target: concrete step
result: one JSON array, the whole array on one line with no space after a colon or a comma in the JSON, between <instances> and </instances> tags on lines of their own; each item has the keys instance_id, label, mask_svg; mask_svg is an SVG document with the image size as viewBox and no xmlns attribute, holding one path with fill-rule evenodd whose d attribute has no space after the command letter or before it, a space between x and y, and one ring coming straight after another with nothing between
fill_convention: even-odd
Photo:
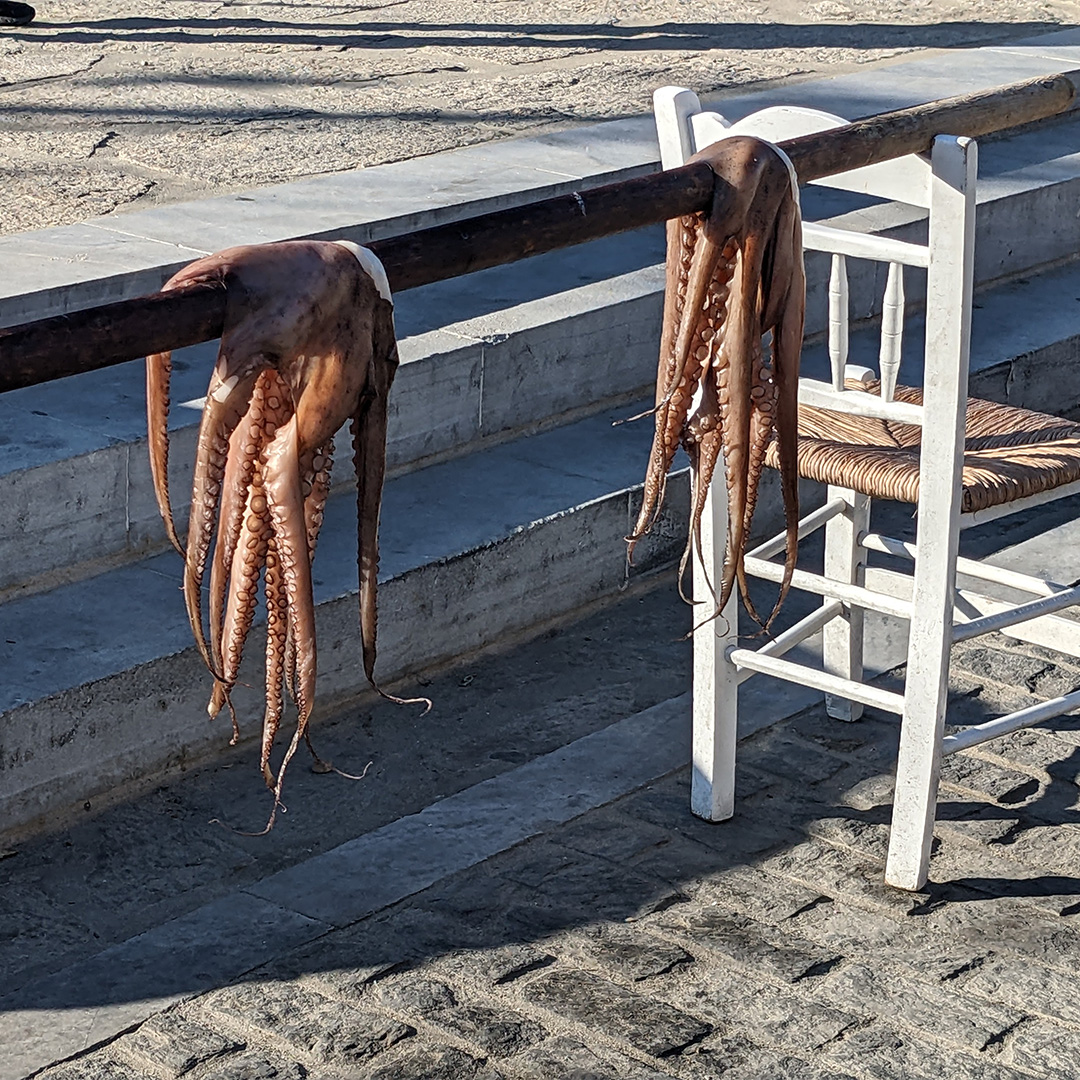
<instances>
[{"instance_id":1,"label":"concrete step","mask_svg":"<svg viewBox=\"0 0 1080 1080\"><path fill-rule=\"evenodd\" d=\"M385 684L554 619L625 587L624 539L632 519L651 435L649 422L612 426L628 410L618 410L402 475L387 484L382 518L379 675ZM133 790L223 748L228 724L204 722L209 679L193 648L180 594L181 560L170 552L0 605L0 733L0 823L8 834L47 817L52 824L86 801ZM356 606L355 505L345 493L330 500L315 566L319 645L319 710L363 691ZM637 551L635 576L669 565L685 543L687 500L685 485L672 484L666 517ZM249 737L261 715L262 651L256 631L235 697Z\"/></svg>"}]
</instances>

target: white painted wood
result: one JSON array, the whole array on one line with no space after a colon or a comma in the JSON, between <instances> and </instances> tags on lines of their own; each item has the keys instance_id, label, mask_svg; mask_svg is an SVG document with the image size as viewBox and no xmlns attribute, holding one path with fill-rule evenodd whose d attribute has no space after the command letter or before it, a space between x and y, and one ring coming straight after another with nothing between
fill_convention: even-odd
<instances>
[{"instance_id":1,"label":"white painted wood","mask_svg":"<svg viewBox=\"0 0 1080 1080\"><path fill-rule=\"evenodd\" d=\"M974 527L1028 509L1080 493L1080 481L1060 487L1009 503L965 514L961 518L961 529Z\"/></svg>"},{"instance_id":2,"label":"white painted wood","mask_svg":"<svg viewBox=\"0 0 1080 1080\"><path fill-rule=\"evenodd\" d=\"M890 262L883 303L879 358L879 367L881 382L881 397L886 401L893 401L901 361L904 309L903 267L895 262Z\"/></svg>"},{"instance_id":3,"label":"white painted wood","mask_svg":"<svg viewBox=\"0 0 1080 1080\"><path fill-rule=\"evenodd\" d=\"M962 730L951 735L945 736L942 742L942 755L946 756L1024 728L1029 727L1080 708L1080 690Z\"/></svg>"},{"instance_id":4,"label":"white painted wood","mask_svg":"<svg viewBox=\"0 0 1080 1080\"><path fill-rule=\"evenodd\" d=\"M836 599L868 609L901 618L910 618L912 606L910 602L865 588L832 580L822 575L797 569L792 572L792 587ZM744 561L747 574L778 583L783 579L783 567L773 562L746 557Z\"/></svg>"},{"instance_id":5,"label":"white painted wood","mask_svg":"<svg viewBox=\"0 0 1080 1080\"><path fill-rule=\"evenodd\" d=\"M691 810L696 815L710 821L721 821L733 816L738 703L737 669L727 660L727 649L737 644L737 589L719 616L698 626L693 633L693 712ZM727 540L727 500L721 484L709 488L701 524L701 543L705 565L695 556L693 567L694 596L708 603L711 596L710 581L715 586L721 580ZM723 461L718 464L718 475L723 475Z\"/></svg>"},{"instance_id":6,"label":"white painted wood","mask_svg":"<svg viewBox=\"0 0 1080 1080\"><path fill-rule=\"evenodd\" d=\"M844 607L839 601L830 600L824 603L809 615L805 617L790 628L769 641L757 650L758 654L766 656L782 657L793 648L822 629L829 621L843 614ZM739 685L757 673L747 668L738 672L737 681Z\"/></svg>"},{"instance_id":7,"label":"white painted wood","mask_svg":"<svg viewBox=\"0 0 1080 1080\"><path fill-rule=\"evenodd\" d=\"M836 411L882 419L900 423L919 425L923 423L923 406L899 401L883 401L879 396L854 389L838 392L827 382L802 377L799 382L799 405L818 406Z\"/></svg>"},{"instance_id":8,"label":"white painted wood","mask_svg":"<svg viewBox=\"0 0 1080 1080\"><path fill-rule=\"evenodd\" d=\"M815 185L869 194L917 206L929 207L931 168L923 156L912 156L852 170L813 181ZM848 121L834 114L811 108L795 106L775 106L756 112L732 124L728 130L729 134L751 134L774 142L847 125ZM706 144L698 142L698 149Z\"/></svg>"},{"instance_id":9,"label":"white painted wood","mask_svg":"<svg viewBox=\"0 0 1080 1080\"><path fill-rule=\"evenodd\" d=\"M798 530L798 536L800 540L824 525L832 518L843 512L847 504L843 499L832 499L800 520ZM761 559L770 559L785 549L787 537L786 531L777 534L769 540L747 553L749 557Z\"/></svg>"},{"instance_id":10,"label":"white painted wood","mask_svg":"<svg viewBox=\"0 0 1080 1080\"><path fill-rule=\"evenodd\" d=\"M1075 657L1080 657L1080 624L1077 620L1051 614L1032 619L1000 630L1002 634L1013 639L1033 644ZM971 590L961 589L957 594L954 606L955 622L960 623L986 615L1011 610L1015 605L979 594Z\"/></svg>"},{"instance_id":11,"label":"white painted wood","mask_svg":"<svg viewBox=\"0 0 1080 1080\"><path fill-rule=\"evenodd\" d=\"M828 291L829 299L829 315L828 344L833 390L840 391L844 390L844 375L847 362L849 346L849 293L845 255L833 254L831 262L831 271Z\"/></svg>"},{"instance_id":12,"label":"white painted wood","mask_svg":"<svg viewBox=\"0 0 1080 1080\"><path fill-rule=\"evenodd\" d=\"M992 632L1004 629L1044 615L1052 614L1080 603L1080 588L1073 588L1054 595L1033 600L1023 604L1010 606L1000 611L975 618L955 627L953 631L953 642L962 642Z\"/></svg>"},{"instance_id":13,"label":"white painted wood","mask_svg":"<svg viewBox=\"0 0 1080 1080\"><path fill-rule=\"evenodd\" d=\"M662 169L671 169L682 165L695 152L690 127L690 118L701 110L699 99L693 91L682 87L666 86L653 91L653 105L660 150Z\"/></svg>"},{"instance_id":14,"label":"white painted wood","mask_svg":"<svg viewBox=\"0 0 1080 1080\"><path fill-rule=\"evenodd\" d=\"M915 569L905 698L885 881L908 891L922 888L927 877L939 778L953 617L953 594L960 522L961 475L969 359L974 240L974 199L978 151L972 139L939 136L933 145L929 243L931 258L927 281L926 346L918 535L919 557Z\"/></svg>"},{"instance_id":15,"label":"white painted wood","mask_svg":"<svg viewBox=\"0 0 1080 1080\"><path fill-rule=\"evenodd\" d=\"M720 114L715 112L703 111L691 117L689 125L695 152L718 141L727 135L731 125L729 121Z\"/></svg>"},{"instance_id":16,"label":"white painted wood","mask_svg":"<svg viewBox=\"0 0 1080 1080\"><path fill-rule=\"evenodd\" d=\"M861 587L865 584L866 552L859 539L869 528L871 498L852 490L829 486L828 501L843 500L845 509L843 513L832 518L825 527L824 573L827 578ZM824 671L848 680L862 681L863 676L864 612L858 605L845 605L841 618L830 621L824 628L822 642ZM826 711L833 718L847 722L857 721L862 716L862 704L847 698L830 695L826 697Z\"/></svg>"},{"instance_id":17,"label":"white painted wood","mask_svg":"<svg viewBox=\"0 0 1080 1080\"><path fill-rule=\"evenodd\" d=\"M887 261L925 268L929 262L929 252L927 247L874 234L866 234L812 222L803 222L803 246L808 249L883 262Z\"/></svg>"},{"instance_id":18,"label":"white painted wood","mask_svg":"<svg viewBox=\"0 0 1080 1080\"><path fill-rule=\"evenodd\" d=\"M1068 590L1069 586L978 561L957 557L957 572L1022 591L1043 596L1049 596ZM918 552L917 545L873 532L865 532L860 539L864 547L899 557L915 562Z\"/></svg>"},{"instance_id":19,"label":"white painted wood","mask_svg":"<svg viewBox=\"0 0 1080 1080\"><path fill-rule=\"evenodd\" d=\"M850 681L800 664L763 654L760 650L736 649L729 651L729 660L738 667L749 669L820 690L828 694L851 697L863 703L898 714L902 713L904 708L904 696L864 683Z\"/></svg>"},{"instance_id":20,"label":"white painted wood","mask_svg":"<svg viewBox=\"0 0 1080 1080\"><path fill-rule=\"evenodd\" d=\"M845 380L860 382L864 384L874 381L877 377L877 373L871 368L861 365L847 363L845 370Z\"/></svg>"}]
</instances>

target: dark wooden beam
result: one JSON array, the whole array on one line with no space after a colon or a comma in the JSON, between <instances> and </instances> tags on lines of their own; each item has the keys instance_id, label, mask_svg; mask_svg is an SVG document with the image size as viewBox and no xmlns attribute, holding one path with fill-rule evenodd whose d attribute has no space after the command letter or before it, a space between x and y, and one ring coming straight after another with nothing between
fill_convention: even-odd
<instances>
[{"instance_id":1,"label":"dark wooden beam","mask_svg":"<svg viewBox=\"0 0 1080 1080\"><path fill-rule=\"evenodd\" d=\"M712 196L713 175L705 164L690 165L380 240L369 245L384 263L393 291L402 291L658 222L706 208ZM0 392L117 364L155 352L210 340L220 335L226 302L223 290L197 287L122 301L0 330ZM1040 120L1068 110L1077 92L1071 77L1060 75L1016 83L862 119L846 126L782 143L803 182L928 149L937 134L978 136Z\"/></svg>"}]
</instances>

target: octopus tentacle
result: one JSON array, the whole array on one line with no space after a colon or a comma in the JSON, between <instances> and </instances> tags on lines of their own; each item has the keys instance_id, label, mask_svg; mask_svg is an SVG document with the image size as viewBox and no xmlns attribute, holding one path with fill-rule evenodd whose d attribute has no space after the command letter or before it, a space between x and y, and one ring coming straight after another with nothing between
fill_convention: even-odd
<instances>
[{"instance_id":1,"label":"octopus tentacle","mask_svg":"<svg viewBox=\"0 0 1080 1080\"><path fill-rule=\"evenodd\" d=\"M798 500L796 460L797 378L805 296L796 178L786 158L774 147L751 137L724 138L695 157L708 163L716 176L713 204L707 213L669 223L667 287L657 386L656 427L641 512L628 542L630 548L657 518L676 444L681 442L692 459L693 477L690 533L680 564L680 591L692 550L700 550L700 528L706 493L722 451L728 504L727 550L714 615L722 611L737 581L747 610L767 628L789 587L797 550ZM780 598L768 620L760 620L749 597L743 560L767 448L775 433L778 440L787 535L785 569ZM762 337L772 331L771 365L762 358ZM696 239L686 237L688 230L700 233Z\"/></svg>"},{"instance_id":2,"label":"octopus tentacle","mask_svg":"<svg viewBox=\"0 0 1080 1080\"><path fill-rule=\"evenodd\" d=\"M251 376L241 382L234 375L223 379L219 363L207 394L198 437L185 561L184 593L190 624L200 653L210 672L220 679L221 672L210 652L203 627L201 607L201 589L215 523L232 433L249 407L255 380Z\"/></svg>"},{"instance_id":3,"label":"octopus tentacle","mask_svg":"<svg viewBox=\"0 0 1080 1080\"><path fill-rule=\"evenodd\" d=\"M211 569L209 597L210 652L219 670L223 670L222 637L226 598L234 555L246 515L250 514L248 494L254 479L263 438L262 431L266 377L265 371L257 377L248 409L231 434L222 486L216 543ZM225 688L218 683L209 709L214 716L226 700L221 693Z\"/></svg>"},{"instance_id":4,"label":"octopus tentacle","mask_svg":"<svg viewBox=\"0 0 1080 1080\"><path fill-rule=\"evenodd\" d=\"M275 538L270 537L265 566L265 583L267 614L266 668L266 700L261 747L260 766L267 787L274 791L276 781L269 764L273 744L280 726L283 710L283 678L285 674L285 651L288 621L288 608L286 587L277 553Z\"/></svg>"},{"instance_id":5,"label":"octopus tentacle","mask_svg":"<svg viewBox=\"0 0 1080 1080\"><path fill-rule=\"evenodd\" d=\"M171 351L146 356L146 376L148 447L151 473L156 500L169 541L182 557L186 553L177 533L170 500L168 478L168 418L170 402L171 362Z\"/></svg>"},{"instance_id":6,"label":"octopus tentacle","mask_svg":"<svg viewBox=\"0 0 1080 1080\"><path fill-rule=\"evenodd\" d=\"M172 280L176 287L198 282L227 288L226 312L218 360L205 401L200 428L184 569L185 603L198 649L215 679L209 710L214 714L227 704L237 727L230 697L255 611L259 580L264 568L267 609L266 700L260 756L261 773L275 795L268 830L279 810L284 773L302 737L311 745L308 728L315 697L316 648L311 566L329 490L333 436L347 418L353 419L358 483L360 605L364 671L375 689L388 698L374 680L378 520L384 476L388 394L398 362L393 329L393 306L385 274L373 254L347 242L290 241L229 249L191 264ZM171 519L167 480L169 355L157 353L147 361L148 425L156 496L171 539L180 548ZM269 763L284 707L283 684L293 692L298 708L297 727L275 775ZM204 630L201 591L209 560L209 636ZM339 771L316 757L316 769Z\"/></svg>"}]
</instances>

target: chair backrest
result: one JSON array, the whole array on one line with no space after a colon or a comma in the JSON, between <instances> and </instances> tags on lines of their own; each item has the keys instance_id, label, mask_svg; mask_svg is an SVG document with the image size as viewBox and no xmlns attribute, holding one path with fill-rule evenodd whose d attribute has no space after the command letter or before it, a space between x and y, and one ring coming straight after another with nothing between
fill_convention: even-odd
<instances>
[{"instance_id":1,"label":"chair backrest","mask_svg":"<svg viewBox=\"0 0 1080 1080\"><path fill-rule=\"evenodd\" d=\"M929 214L928 244L924 245L804 221L804 247L832 254L829 290L829 325L830 383L800 379L800 402L843 411L931 427L931 410L961 440L966 396L974 251L974 224L977 147L972 139L938 136L929 157L912 155L823 178L813 183L928 208ZM703 147L733 135L748 134L776 142L841 126L848 121L820 110L789 106L768 108L732 123L718 113L704 111L692 90L665 86L654 93L654 107L663 168L675 168ZM880 396L845 390L845 378L854 374L847 366L849 327L847 257L868 259L889 264L883 304L879 358ZM903 266L921 267L928 270L923 407L893 400L901 358L904 310Z\"/></svg>"}]
</instances>

